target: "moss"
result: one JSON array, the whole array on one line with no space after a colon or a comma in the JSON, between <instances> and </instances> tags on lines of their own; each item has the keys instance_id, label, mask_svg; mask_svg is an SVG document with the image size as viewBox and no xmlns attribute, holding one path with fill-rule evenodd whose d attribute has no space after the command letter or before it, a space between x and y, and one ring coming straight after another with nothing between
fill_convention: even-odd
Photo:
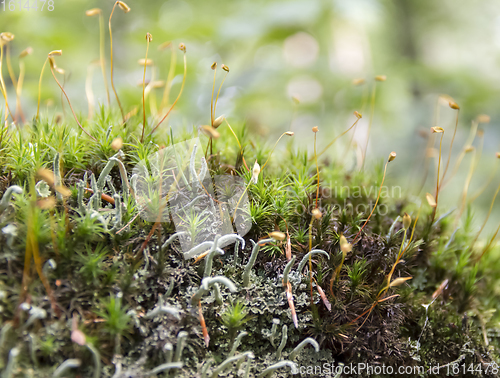
<instances>
[{"instance_id":1,"label":"moss","mask_svg":"<svg viewBox=\"0 0 500 378\"><path fill-rule=\"evenodd\" d=\"M7 367L10 349L17 347L21 352L18 359L19 375L50 376L65 360L76 358L83 362L76 374L87 376L94 374L93 356L87 347L71 340L75 324L101 355L104 376L144 376L166 363L170 352L186 341L181 358L183 368L173 370L178 377L200 376L211 360L210 373L230 356L237 330L248 334L239 340L236 356L252 351L252 375L289 357L294 348L308 336L320 344L320 353L309 347L300 352L296 361L299 365L358 364L429 367L456 362L478 365L498 361L500 314L494 311L499 304L500 262L491 254L476 264L468 245L474 237L469 212L462 228L456 230L450 213L443 212L435 218L430 208L413 203L413 197L380 198L387 211L374 214L362 230L376 197L384 166L358 172L320 158L319 189L316 167L308 153L289 145L283 154L274 154L257 179L243 162L266 161L272 150L240 124L235 126L238 142L223 124L219 128L221 136L215 143L200 135L202 147L216 149L203 185L184 186L173 195L180 201L194 201L193 193L204 197L193 208L200 220L206 207L230 213L230 195L212 184L212 176L229 173L242 179L237 198L248 187L249 207L236 217L237 222L245 213L251 221L242 252L230 245L223 248L224 254L213 253L211 261L186 259L183 235L164 244L177 230L170 215L158 223L140 216L143 211L136 190L137 179L131 173L138 162L154 168L153 154L195 135L151 134L152 123L146 124L145 143L139 142L143 131L141 115L131 116L122 127L108 127L122 123L117 110L104 109L82 125L97 141L88 139L74 122L42 119L18 129L6 128L10 142L0 140L1 195L14 185L25 189L7 201L0 214L0 230L10 225L9 232L0 233L2 280L0 284L1 327L0 366ZM55 159L60 167L61 181L72 193L63 198L53 185L47 197L55 199L52 205L42 206L36 192L30 189L30 181L39 180L40 168L51 168ZM191 303L205 275L228 277L237 284L238 292L231 292L222 285ZM268 238L270 232L280 229L288 239L266 244L248 265L253 243ZM413 238L403 245L402 212L408 212L415 223ZM200 232L198 222L193 231L212 241L223 222L218 218ZM310 252L309 235L315 248L326 252L313 255L312 273L306 263L298 273L298 264ZM393 271L392 277L413 277L400 286L389 286L388 276L402 250L403 258ZM31 305L46 310L47 316L26 325ZM153 317L145 316L157 306L160 300L180 316L162 313ZM236 303L245 307L245 316L236 323L227 320ZM25 253L33 253L35 243L43 260L25 265ZM177 178L197 176L193 157L187 170L179 169ZM247 361L223 372L228 377L241 376ZM286 287L283 280L288 250L294 256ZM353 245L342 265L341 236ZM41 277L47 277L56 306L52 306ZM123 139L123 150L118 155L111 145L116 138ZM311 212L318 199L322 218L313 219ZM51 259L57 263L54 269L40 268L40 264ZM274 345L271 341L273 319L279 320ZM55 154L36 147L41 145L55 146ZM290 370L279 369L274 376L287 377ZM291 296L298 321L297 328L293 323ZM212 200L219 194L225 194L229 201ZM277 349L281 339L284 347L278 360ZM94 193L86 189L89 176ZM283 326L287 328L287 337L282 339ZM203 338L211 337L207 348ZM310 276L314 279L312 298ZM246 266L250 274L243 278Z\"/></svg>"}]
</instances>

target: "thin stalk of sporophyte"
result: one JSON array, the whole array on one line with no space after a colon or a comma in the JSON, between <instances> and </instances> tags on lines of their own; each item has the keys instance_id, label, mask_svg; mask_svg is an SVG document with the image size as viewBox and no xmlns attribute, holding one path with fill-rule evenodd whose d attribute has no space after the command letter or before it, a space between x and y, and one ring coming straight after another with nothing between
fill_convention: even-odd
<instances>
[{"instance_id":1,"label":"thin stalk of sporophyte","mask_svg":"<svg viewBox=\"0 0 500 378\"><path fill-rule=\"evenodd\" d=\"M478 133L480 140L479 146L477 149L477 154L475 154L470 170L468 180L468 182L466 182L467 188L467 190L469 186L472 179L472 176L479 164L481 157L482 151L484 144L484 132L480 129ZM462 214L466 206L466 195L463 199L462 207L460 216ZM470 152L473 148L474 147L469 146L466 150L466 152ZM458 222L458 217L457 220Z\"/></svg>"},{"instance_id":2,"label":"thin stalk of sporophyte","mask_svg":"<svg viewBox=\"0 0 500 378\"><path fill-rule=\"evenodd\" d=\"M160 106L160 111L163 111L168 104L173 79L175 75L176 61L177 55L176 57L175 49L172 43L169 41L164 43L158 47L159 50L163 50L167 48L167 47L171 49L171 54L170 65L166 83L162 99Z\"/></svg>"},{"instance_id":3,"label":"thin stalk of sporophyte","mask_svg":"<svg viewBox=\"0 0 500 378\"><path fill-rule=\"evenodd\" d=\"M390 285L391 279L394 272L395 268L399 262L402 257L404 252L408 248L409 244L405 248L403 251L403 248L405 245L408 230L411 225L411 218L406 212L403 218L403 220L404 234L402 242L395 262L387 278L387 285ZM421 206L420 206L418 214L416 220L417 222L420 212ZM412 239L414 229L413 229L411 237Z\"/></svg>"},{"instance_id":4,"label":"thin stalk of sporophyte","mask_svg":"<svg viewBox=\"0 0 500 378\"><path fill-rule=\"evenodd\" d=\"M98 8L94 8L86 11L86 15L90 17L98 15L99 19L99 30L100 38L99 50L100 58L99 60L103 77L106 94L107 101L107 105L110 106L110 95L109 90L106 73L105 46L104 23L104 19L102 10Z\"/></svg>"},{"instance_id":5,"label":"thin stalk of sporophyte","mask_svg":"<svg viewBox=\"0 0 500 378\"><path fill-rule=\"evenodd\" d=\"M19 56L19 67L20 71L16 89L16 120L19 116L23 124L25 121L25 119L21 104L21 96L25 73L25 69L24 58L28 55L32 53L32 49L33 48L29 47L23 51Z\"/></svg>"},{"instance_id":6,"label":"thin stalk of sporophyte","mask_svg":"<svg viewBox=\"0 0 500 378\"><path fill-rule=\"evenodd\" d=\"M458 123L460 108L455 102L450 101L449 104L450 108L457 110L456 115L456 119L455 126L453 134L450 145L447 162L441 179L441 186L444 181L449 165L451 158L453 145L457 130L458 126Z\"/></svg>"},{"instance_id":7,"label":"thin stalk of sporophyte","mask_svg":"<svg viewBox=\"0 0 500 378\"><path fill-rule=\"evenodd\" d=\"M111 85L114 93L122 115L123 122L126 123L125 115L114 84L114 75L113 54L113 47L112 30L112 26L111 22L114 11L117 5L121 8L124 13L128 13L130 11L130 7L121 1L116 1L113 6L110 16L108 24L110 37L110 56L111 78Z\"/></svg>"},{"instance_id":8,"label":"thin stalk of sporophyte","mask_svg":"<svg viewBox=\"0 0 500 378\"><path fill-rule=\"evenodd\" d=\"M241 157L242 155L242 160L244 164L247 171L251 171L250 170L247 164L243 155L243 151L242 146L236 134L229 123L225 117L223 117L223 119L226 123L231 132L235 138L238 144L240 151ZM288 132L291 133L292 133L293 136L293 132Z\"/></svg>"},{"instance_id":9,"label":"thin stalk of sporophyte","mask_svg":"<svg viewBox=\"0 0 500 378\"><path fill-rule=\"evenodd\" d=\"M376 89L376 81L373 83L371 95L370 108L370 114L367 133L366 136L366 140L365 145L362 151L362 160L361 169L363 169L367 150L369 141L369 138L373 121L374 111L375 107Z\"/></svg>"},{"instance_id":10,"label":"thin stalk of sporophyte","mask_svg":"<svg viewBox=\"0 0 500 378\"><path fill-rule=\"evenodd\" d=\"M12 84L15 90L17 87L17 80L11 63L10 44L8 43L6 43L6 61L7 67Z\"/></svg>"},{"instance_id":11,"label":"thin stalk of sporophyte","mask_svg":"<svg viewBox=\"0 0 500 378\"><path fill-rule=\"evenodd\" d=\"M363 169L366 158L366 156L369 140L371 130L373 122L375 108L376 90L376 83L379 81L384 81L386 80L386 76L382 75L377 75L373 83L371 98L370 111L370 115L368 129L367 133L365 146L363 152L363 158L361 166L361 169Z\"/></svg>"},{"instance_id":12,"label":"thin stalk of sporophyte","mask_svg":"<svg viewBox=\"0 0 500 378\"><path fill-rule=\"evenodd\" d=\"M407 229L404 229L404 233L402 243L401 241L400 249L399 249L396 261L392 268L387 277L387 284L379 293L380 295L380 292L384 292L387 290L390 283L390 279L391 279L395 268L403 254L403 248L406 241L407 233Z\"/></svg>"},{"instance_id":13,"label":"thin stalk of sporophyte","mask_svg":"<svg viewBox=\"0 0 500 378\"><path fill-rule=\"evenodd\" d=\"M316 158L320 156L325 153L327 149L331 147L336 141L337 140L348 132L354 127L356 126L359 121L362 117L361 113L355 111L354 114L356 117L356 121L347 129L339 135L334 138L323 150L323 151L318 154L317 154Z\"/></svg>"},{"instance_id":14,"label":"thin stalk of sporophyte","mask_svg":"<svg viewBox=\"0 0 500 378\"><path fill-rule=\"evenodd\" d=\"M42 68L39 79L38 93L37 110L36 116L36 120L39 120L40 109L41 95L42 82L43 76L47 63L50 61L51 57L58 56L62 55L62 50L52 50L48 55L42 67Z\"/></svg>"},{"instance_id":15,"label":"thin stalk of sporophyte","mask_svg":"<svg viewBox=\"0 0 500 378\"><path fill-rule=\"evenodd\" d=\"M221 89L227 76L229 72L229 68L225 65L223 63L222 68L222 69L226 72L220 85L216 96L215 101L213 108L213 117L211 125L213 128L217 129L223 121L224 117L223 116L216 118L215 119L216 113L216 108ZM211 137L210 138L210 154L212 157L213 153L213 141ZM215 75L214 77L214 85L215 83ZM213 97L213 91L212 93L212 99Z\"/></svg>"},{"instance_id":16,"label":"thin stalk of sporophyte","mask_svg":"<svg viewBox=\"0 0 500 378\"><path fill-rule=\"evenodd\" d=\"M484 185L470 198L469 203L472 204L486 189L491 183L495 177L498 166L500 159L500 152L497 152L496 155L497 160L495 166L490 175L490 176Z\"/></svg>"},{"instance_id":17,"label":"thin stalk of sporophyte","mask_svg":"<svg viewBox=\"0 0 500 378\"><path fill-rule=\"evenodd\" d=\"M481 158L481 153L483 149L484 139L484 130L477 130L480 123L490 123L490 116L483 114L478 116L472 122L472 126L469 135L455 166L451 175L450 178L441 184L442 187L448 183L457 173L461 162L467 152L467 149L471 146L475 138L477 134L481 139L480 146L478 149L478 154L477 163L478 165Z\"/></svg>"},{"instance_id":18,"label":"thin stalk of sporophyte","mask_svg":"<svg viewBox=\"0 0 500 378\"><path fill-rule=\"evenodd\" d=\"M61 107L64 120L66 117L66 108L64 104L64 101L63 94L61 91L60 97ZM62 83L62 87L64 88L66 84L66 73L65 71L58 68L57 67L56 71L61 74L62 74L63 78Z\"/></svg>"},{"instance_id":19,"label":"thin stalk of sporophyte","mask_svg":"<svg viewBox=\"0 0 500 378\"><path fill-rule=\"evenodd\" d=\"M439 182L440 184L440 173L441 159L442 143L444 134L444 130L440 127L433 127L431 129L433 133L441 133L438 158L437 176L436 189L435 201L435 205L433 208L433 210L430 225L432 225L434 221L438 204L439 189L440 187Z\"/></svg>"},{"instance_id":20,"label":"thin stalk of sporophyte","mask_svg":"<svg viewBox=\"0 0 500 378\"><path fill-rule=\"evenodd\" d=\"M380 198L381 193L383 185L385 180L387 169L388 163L393 161L396 157L395 151L391 152L388 159L385 164L384 169L381 185L380 185L376 201L373 207L371 212L363 225L358 232L353 240L352 245L353 245L359 241L358 237L359 237L362 231L370 219L374 212Z\"/></svg>"},{"instance_id":21,"label":"thin stalk of sporophyte","mask_svg":"<svg viewBox=\"0 0 500 378\"><path fill-rule=\"evenodd\" d=\"M312 249L312 229L313 223L315 219L317 220L321 219L322 215L321 211L316 207L316 208L312 210L311 219L309 226L309 251L313 250ZM310 285L311 305L313 302L313 289L312 284L313 280L312 271L312 255L309 255L309 269L310 281Z\"/></svg>"},{"instance_id":22,"label":"thin stalk of sporophyte","mask_svg":"<svg viewBox=\"0 0 500 378\"><path fill-rule=\"evenodd\" d=\"M355 125L350 139L343 155L342 162L344 164L346 158L351 147L356 133L357 127L357 122L356 125ZM363 91L362 96L361 107L360 105L361 113L359 114L364 114L366 105L368 98L368 86L365 85ZM353 81L353 85L357 86L365 84L365 80L363 79L356 79L354 80Z\"/></svg>"},{"instance_id":23,"label":"thin stalk of sporophyte","mask_svg":"<svg viewBox=\"0 0 500 378\"><path fill-rule=\"evenodd\" d=\"M171 106L167 112L164 116L152 130L148 135L149 138L154 132L168 116L175 106L179 99L183 91L186 79L187 71L186 46L185 48L184 42L179 45L179 49L184 52L184 71L183 78L180 90L178 95L176 99Z\"/></svg>"},{"instance_id":24,"label":"thin stalk of sporophyte","mask_svg":"<svg viewBox=\"0 0 500 378\"><path fill-rule=\"evenodd\" d=\"M409 248L414 236L416 226L418 222L420 214L422 208L422 204L421 204L418 211L412 230L410 237L410 238L407 243L402 252L398 253L398 257L392 269L391 268L390 276L388 282L389 283L396 266L398 265L402 257L407 250ZM411 219L410 217L410 221L411 223ZM406 235L406 230L405 233Z\"/></svg>"},{"instance_id":25,"label":"thin stalk of sporophyte","mask_svg":"<svg viewBox=\"0 0 500 378\"><path fill-rule=\"evenodd\" d=\"M211 120L210 125L214 126L213 125L214 121L214 108L213 103L215 87L216 74L217 70L217 64L215 61L211 66L211 67L214 72L213 84L211 96Z\"/></svg>"},{"instance_id":26,"label":"thin stalk of sporophyte","mask_svg":"<svg viewBox=\"0 0 500 378\"><path fill-rule=\"evenodd\" d=\"M69 98L67 94L57 78L55 74L54 69L55 64L53 63L53 59L54 58L50 57L50 66L51 72L56 82L65 96L75 120L82 131L88 136L96 142L97 142L97 139L95 138L85 130L79 121L76 115L72 106Z\"/></svg>"},{"instance_id":27,"label":"thin stalk of sporophyte","mask_svg":"<svg viewBox=\"0 0 500 378\"><path fill-rule=\"evenodd\" d=\"M456 174L458 171L460 165L467 152L467 149L471 146L474 141L475 137L477 133L479 123L477 119L472 121L472 125L470 131L469 136L466 141L462 150L456 162L450 177L441 184L441 188L445 186Z\"/></svg>"},{"instance_id":28,"label":"thin stalk of sporophyte","mask_svg":"<svg viewBox=\"0 0 500 378\"><path fill-rule=\"evenodd\" d=\"M314 156L316 168L317 183L316 198L315 207L317 210L318 206L319 191L320 185L320 178L319 171L318 158L316 146L316 137L318 130L319 130L317 126L316 126L312 128L312 130L314 134Z\"/></svg>"},{"instance_id":29,"label":"thin stalk of sporophyte","mask_svg":"<svg viewBox=\"0 0 500 378\"><path fill-rule=\"evenodd\" d=\"M329 287L332 297L335 298L335 296L333 292L333 288L334 282L338 279L347 254L348 253L352 251L352 244L348 242L342 232L339 239L339 246L342 253L342 257L340 263L335 270L334 270L330 279L330 287Z\"/></svg>"},{"instance_id":30,"label":"thin stalk of sporophyte","mask_svg":"<svg viewBox=\"0 0 500 378\"><path fill-rule=\"evenodd\" d=\"M479 236L482 232L491 214L495 201L497 196L500 191L500 186L499 184L495 192L490 205L489 210L485 219L479 231L474 239L471 244L470 249L472 250Z\"/></svg>"},{"instance_id":31,"label":"thin stalk of sporophyte","mask_svg":"<svg viewBox=\"0 0 500 378\"><path fill-rule=\"evenodd\" d=\"M7 50L7 66L11 79L15 85L15 74L14 76L10 62L10 53L9 44L15 37L13 33L7 32L2 32L0 35L0 79L1 89L5 99L6 105L10 112L8 105L7 94L7 90L3 78L2 71L3 55L4 45ZM5 123L7 122L8 112L5 112ZM13 119L15 123L15 119L13 118ZM14 84L14 88L16 87Z\"/></svg>"},{"instance_id":32,"label":"thin stalk of sporophyte","mask_svg":"<svg viewBox=\"0 0 500 378\"><path fill-rule=\"evenodd\" d=\"M39 81L38 96L37 107L36 120L39 120L40 108L41 95L42 81L44 72L48 61L49 61L49 57L47 57L42 67L41 73L40 74Z\"/></svg>"},{"instance_id":33,"label":"thin stalk of sporophyte","mask_svg":"<svg viewBox=\"0 0 500 378\"><path fill-rule=\"evenodd\" d=\"M490 249L496 237L500 230L500 224L492 236L489 242L484 248L481 254L478 258L476 262L476 263L480 263L479 262L483 257Z\"/></svg>"},{"instance_id":34,"label":"thin stalk of sporophyte","mask_svg":"<svg viewBox=\"0 0 500 378\"><path fill-rule=\"evenodd\" d=\"M143 81L142 85L143 89L142 94L143 118L143 125L141 139L141 143L143 143L145 127L146 127L146 118L145 97L145 85L146 71L148 59L146 58L148 57L149 45L152 40L152 35L148 32L146 35L146 45L147 43L145 58L144 64Z\"/></svg>"},{"instance_id":35,"label":"thin stalk of sporophyte","mask_svg":"<svg viewBox=\"0 0 500 378\"><path fill-rule=\"evenodd\" d=\"M461 202L460 208L456 218L454 228L455 230L461 217L464 211L466 206L468 190L471 182L474 171L477 166L476 161L476 151L474 148L472 151L472 156L469 170L464 186L462 193Z\"/></svg>"},{"instance_id":36,"label":"thin stalk of sporophyte","mask_svg":"<svg viewBox=\"0 0 500 378\"><path fill-rule=\"evenodd\" d=\"M216 97L213 110L213 115L214 119L213 121L215 121L216 111L217 104L219 95L220 95L220 92L225 80L226 79L229 72L229 68L225 65L223 63L222 68L226 73L224 76L222 81L219 87ZM214 127L216 127L213 123L212 121L212 125Z\"/></svg>"},{"instance_id":37,"label":"thin stalk of sporophyte","mask_svg":"<svg viewBox=\"0 0 500 378\"><path fill-rule=\"evenodd\" d=\"M423 159L424 171L421 183L419 187L418 191L416 191L416 195L418 196L422 190L427 180L430 164L431 155L429 153L432 149L435 143L435 136L433 132L428 137L426 148L424 151ZM434 124L439 126L440 114L440 95L436 101L434 112ZM411 187L411 184L408 186Z\"/></svg>"},{"instance_id":38,"label":"thin stalk of sporophyte","mask_svg":"<svg viewBox=\"0 0 500 378\"><path fill-rule=\"evenodd\" d=\"M358 331L364 324L368 318L371 312L376 306L377 304L387 300L398 296L397 294L389 297L385 297L385 295L390 287L391 287L390 282L390 276L391 278L395 268L400 261L402 257L407 250L410 246L413 239L416 226L419 218L421 207L420 207L418 213L413 226L411 235L405 248L401 251L401 247L396 261L391 270L387 285L378 293L376 297L374 302L369 309L365 311L360 315L350 322L349 324L353 324L365 315L368 314L366 318L360 326L356 331ZM401 245L403 247L404 240Z\"/></svg>"},{"instance_id":39,"label":"thin stalk of sporophyte","mask_svg":"<svg viewBox=\"0 0 500 378\"><path fill-rule=\"evenodd\" d=\"M214 72L213 84L211 96L211 118L210 125L213 129L217 129L223 121L223 116L216 118L215 117L217 101L223 84L229 72L229 68L223 64L222 67L226 74L223 79L221 83L214 103L214 96L216 76L217 67L217 63L215 61L211 66L211 68ZM205 158L207 158L208 150L210 148L210 156L213 156L213 140L211 136L209 136L209 140L205 154Z\"/></svg>"},{"instance_id":40,"label":"thin stalk of sporophyte","mask_svg":"<svg viewBox=\"0 0 500 378\"><path fill-rule=\"evenodd\" d=\"M8 42L6 45L6 62L8 71L14 88L17 87L17 82L15 74L12 66L11 61L10 45Z\"/></svg>"},{"instance_id":41,"label":"thin stalk of sporophyte","mask_svg":"<svg viewBox=\"0 0 500 378\"><path fill-rule=\"evenodd\" d=\"M280 135L280 136L273 147L267 159L263 165L261 169L264 169L267 164L269 161L276 147L279 142L285 135L288 136L293 136L294 134L295 133L291 131L287 131ZM232 130L231 130L235 136L236 138L236 136ZM241 146L240 144L240 148L241 150ZM227 121L226 122L227 124ZM239 142L238 143L239 145Z\"/></svg>"},{"instance_id":42,"label":"thin stalk of sporophyte","mask_svg":"<svg viewBox=\"0 0 500 378\"><path fill-rule=\"evenodd\" d=\"M15 119L9 107L6 88L2 73L3 53L4 40L0 39L0 88L5 101L6 107L5 118L5 122L6 124L7 120L9 113L11 117L15 123Z\"/></svg>"}]
</instances>

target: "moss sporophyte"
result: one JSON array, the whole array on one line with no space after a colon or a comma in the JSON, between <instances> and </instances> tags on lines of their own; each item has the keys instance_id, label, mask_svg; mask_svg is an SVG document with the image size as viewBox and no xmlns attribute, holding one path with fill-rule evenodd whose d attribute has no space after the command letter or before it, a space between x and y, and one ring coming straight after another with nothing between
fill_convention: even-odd
<instances>
[{"instance_id":1,"label":"moss sporophyte","mask_svg":"<svg viewBox=\"0 0 500 378\"><path fill-rule=\"evenodd\" d=\"M64 85L71 65L57 66L76 54L69 49L41 52L43 60L29 47L14 57L17 40L11 32L0 33L0 90L4 101L0 130L0 270L4 273L0 282L0 366L3 375L120 377L124 376L215 377L224 376L287 377L299 367L346 362L398 366L463 364L483 367L476 376L495 376L494 370L484 371L498 359L498 292L500 264L496 244L500 226L485 238L483 233L494 212L500 185L488 202L487 215L480 215L478 228L473 221L471 204L484 196L489 184L494 181L499 155L481 156L488 115L474 117L463 148L453 154L454 139L461 140L460 107L449 96L439 95L434 127L426 132L426 148L422 150L423 173L410 194L393 198L382 194L397 169L405 149L382 156L366 157L369 140L377 137L375 105L392 84L385 76L353 80L360 99L349 104L345 123L333 139L322 140L329 131L327 125L313 126L297 142L298 129L281 128L270 145L230 113L220 94L239 68L215 62L201 65L211 88L201 102L204 121L187 131L173 125L169 118L182 96L186 82L188 49L184 43L167 41L154 48L152 34L141 31L141 49L135 52L142 71L135 105L120 99L122 81L115 74L118 55L111 28L115 9L128 13L130 6L117 0L113 5L79 11L81 16L99 17L99 50L89 68L85 85L89 116L81 116L73 92ZM449 181L458 179L462 161L470 163L455 212L445 209L444 193L451 196ZM51 113L47 93L55 89L72 115ZM488 158L496 165L485 182L474 187L480 161ZM97 104L92 86L93 70L101 68L104 104ZM439 107L453 114L454 128L452 134L440 127ZM333 145L355 160L351 167L332 160ZM366 135L354 152L350 150L366 117ZM31 115L23 84L36 88ZM294 112L308 103L293 99ZM181 52L183 57L183 74L175 61ZM442 144L449 145L448 157L442 160ZM26 70L36 63L37 80ZM109 41L103 23L109 13ZM42 75L49 69L57 86ZM158 70L169 56L169 70ZM363 211L347 211L363 204ZM7 76L2 76L4 56ZM361 116L369 105L369 117ZM111 101L109 83L116 101ZM348 132L351 138L339 144Z\"/></svg>"}]
</instances>

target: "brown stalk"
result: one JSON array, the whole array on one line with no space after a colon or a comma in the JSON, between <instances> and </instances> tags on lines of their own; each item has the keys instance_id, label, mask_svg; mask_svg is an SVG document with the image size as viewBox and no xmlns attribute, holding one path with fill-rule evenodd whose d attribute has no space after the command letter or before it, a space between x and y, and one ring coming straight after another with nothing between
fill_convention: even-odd
<instances>
[{"instance_id":1,"label":"brown stalk","mask_svg":"<svg viewBox=\"0 0 500 378\"><path fill-rule=\"evenodd\" d=\"M267 164L269 161L276 147L279 142L285 135L289 136L293 136L294 134L293 132L289 131L282 133L281 135L276 142L267 159L263 165L261 169L264 169ZM237 140L241 151L241 146L239 143L238 139L234 133L234 132L230 127L230 129ZM227 124L227 121L226 122ZM229 127L229 124L228 125Z\"/></svg>"},{"instance_id":2,"label":"brown stalk","mask_svg":"<svg viewBox=\"0 0 500 378\"><path fill-rule=\"evenodd\" d=\"M49 60L49 57L47 57L42 67L42 68L39 80L38 97L37 107L36 120L39 120L40 106L41 97L41 93L42 81L45 68Z\"/></svg>"},{"instance_id":3,"label":"brown stalk","mask_svg":"<svg viewBox=\"0 0 500 378\"><path fill-rule=\"evenodd\" d=\"M385 295L390 287L390 281L396 267L400 261L402 257L409 247L413 239L416 226L419 218L421 207L420 207L416 218L413 226L411 235L406 246L403 250L399 252L396 261L392 267L390 272L387 277L387 285L378 293L376 298L374 302L369 309L368 309L361 314L348 324L353 324L365 315L368 314L366 318L363 322L357 329L356 332L362 327L368 318L371 312L376 306L378 304L399 296L398 294L387 297ZM401 247L402 247L406 238L406 229L405 232L405 236L402 243Z\"/></svg>"},{"instance_id":4,"label":"brown stalk","mask_svg":"<svg viewBox=\"0 0 500 378\"><path fill-rule=\"evenodd\" d=\"M95 138L86 131L81 124L78 119L71 104L70 100L67 94L57 78L54 71L54 66L52 58L50 58L50 62L51 62L50 66L51 72L56 82L60 88L65 97L66 98L70 108L75 120L82 131L88 136L96 142L97 142L97 139Z\"/></svg>"},{"instance_id":5,"label":"brown stalk","mask_svg":"<svg viewBox=\"0 0 500 378\"><path fill-rule=\"evenodd\" d=\"M500 230L500 224L491 238L489 242L484 248L481 254L478 258L476 263L478 263L483 257L490 249L496 237Z\"/></svg>"},{"instance_id":6,"label":"brown stalk","mask_svg":"<svg viewBox=\"0 0 500 378\"><path fill-rule=\"evenodd\" d=\"M148 135L148 137L152 135L154 132L168 116L175 106L181 96L181 95L183 91L186 79L187 71L186 46L182 43L179 45L179 49L184 52L184 70L183 79L179 93L176 99L171 106L167 112L164 116L152 130Z\"/></svg>"},{"instance_id":7,"label":"brown stalk","mask_svg":"<svg viewBox=\"0 0 500 378\"><path fill-rule=\"evenodd\" d=\"M176 62L177 58L175 49L172 43L168 42L167 44L171 51L170 67L169 68L167 79L160 107L161 112L168 104L169 98L172 85L172 81L175 75ZM162 46L158 47L161 48Z\"/></svg>"},{"instance_id":8,"label":"brown stalk","mask_svg":"<svg viewBox=\"0 0 500 378\"><path fill-rule=\"evenodd\" d=\"M441 178L441 183L442 183L446 175L449 165L451 158L453 145L457 130L458 126L458 122L460 109L455 103L450 103L450 107L457 110L456 115L456 119L454 131L451 141L450 146L447 162ZM452 107L452 105L456 105L458 107ZM436 203L437 201L437 192L436 194Z\"/></svg>"},{"instance_id":9,"label":"brown stalk","mask_svg":"<svg viewBox=\"0 0 500 378\"><path fill-rule=\"evenodd\" d=\"M122 115L123 122L125 123L126 122L125 115L124 111L118 96L116 89L114 85L114 76L113 53L113 47L112 30L112 26L111 22L114 11L117 5L127 14L130 9L129 7L127 11L121 4L124 4L120 1L116 1L113 6L110 16L108 24L110 36L110 55L111 77L111 85L114 93Z\"/></svg>"},{"instance_id":10,"label":"brown stalk","mask_svg":"<svg viewBox=\"0 0 500 378\"><path fill-rule=\"evenodd\" d=\"M33 48L29 47L20 54L19 59L19 68L20 70L19 77L16 88L16 119L20 116L22 124L25 123L25 118L24 114L22 110L21 99L22 89L24 81L25 70L24 57L32 53L32 49Z\"/></svg>"},{"instance_id":11,"label":"brown stalk","mask_svg":"<svg viewBox=\"0 0 500 378\"><path fill-rule=\"evenodd\" d=\"M499 185L496 190L492 199L489 209L488 213L479 231L471 244L470 249L472 250L479 236L482 232L490 216L493 209L494 204L497 196L500 191L500 185Z\"/></svg>"},{"instance_id":12,"label":"brown stalk","mask_svg":"<svg viewBox=\"0 0 500 378\"><path fill-rule=\"evenodd\" d=\"M378 192L377 198L372 210L367 219L354 238L352 244L353 245L359 241L358 237L359 237L362 231L370 219L374 212L380 198L381 191L384 183L386 174L387 168L388 163L394 160L396 156L396 152L391 152L388 159L385 164L384 169L382 181Z\"/></svg>"},{"instance_id":13,"label":"brown stalk","mask_svg":"<svg viewBox=\"0 0 500 378\"><path fill-rule=\"evenodd\" d=\"M444 134L444 130L441 128L437 128L435 127L431 129L435 132L441 133L438 161L437 176L436 188L435 203L436 204L433 208L430 225L432 225L434 221L437 209L439 192L440 184L439 186L440 180L440 170L441 160L442 142Z\"/></svg>"},{"instance_id":14,"label":"brown stalk","mask_svg":"<svg viewBox=\"0 0 500 378\"><path fill-rule=\"evenodd\" d=\"M490 176L484 185L470 198L469 203L471 203L475 201L486 189L491 183L495 177L496 173L498 169L498 165L500 161L499 156L500 158L500 155L497 155L497 161L494 168L491 173Z\"/></svg>"},{"instance_id":15,"label":"brown stalk","mask_svg":"<svg viewBox=\"0 0 500 378\"><path fill-rule=\"evenodd\" d=\"M7 93L5 84L2 73L3 53L3 47L5 43L0 39L0 88L5 101L7 111L5 114L5 122L7 122L8 115L9 113L11 117L14 122L15 122L15 118L10 110L8 103Z\"/></svg>"},{"instance_id":16,"label":"brown stalk","mask_svg":"<svg viewBox=\"0 0 500 378\"><path fill-rule=\"evenodd\" d=\"M472 125L469 136L456 162L451 174L448 179L442 181L442 182L440 186L440 190L451 181L451 179L455 176L458 171L462 161L466 154L468 149L472 144L475 138L477 131L479 123L476 120L472 121Z\"/></svg>"},{"instance_id":17,"label":"brown stalk","mask_svg":"<svg viewBox=\"0 0 500 378\"><path fill-rule=\"evenodd\" d=\"M143 116L143 125L141 139L141 144L143 141L144 137L144 133L146 125L145 94L145 86L146 70L147 66L148 58L149 45L152 40L152 37L150 33L147 33L146 36L147 45L144 64L143 81L142 85L143 89L142 94Z\"/></svg>"},{"instance_id":18,"label":"brown stalk","mask_svg":"<svg viewBox=\"0 0 500 378\"><path fill-rule=\"evenodd\" d=\"M468 190L471 182L474 171L477 166L476 159L476 150L475 150L471 152L473 153L470 166L468 174L465 182L463 191L462 192L462 197L460 209L456 219L455 226L456 229L457 224L461 217L464 211L466 206ZM479 161L479 157L477 160Z\"/></svg>"},{"instance_id":19,"label":"brown stalk","mask_svg":"<svg viewBox=\"0 0 500 378\"><path fill-rule=\"evenodd\" d=\"M360 112L359 114L356 110L354 113L356 117L356 121L347 129L339 135L332 140L323 150L323 151L318 154L317 157L318 157L325 153L328 148L332 146L335 142L337 140L348 132L359 123L358 122L362 117ZM345 153L347 154L347 149ZM312 160L312 159L313 158L309 159Z\"/></svg>"}]
</instances>

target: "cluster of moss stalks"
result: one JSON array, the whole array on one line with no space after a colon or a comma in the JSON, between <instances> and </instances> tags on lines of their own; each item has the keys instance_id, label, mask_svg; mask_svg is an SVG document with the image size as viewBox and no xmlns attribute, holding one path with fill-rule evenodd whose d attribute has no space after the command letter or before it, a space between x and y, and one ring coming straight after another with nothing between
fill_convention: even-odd
<instances>
[{"instance_id":1,"label":"cluster of moss stalks","mask_svg":"<svg viewBox=\"0 0 500 378\"><path fill-rule=\"evenodd\" d=\"M143 114L125 116L104 107L91 118L40 115L30 122L2 123L0 135L0 321L0 366L4 377L90 376L127 377L159 376L182 377L290 376L295 366L358 364L429 367L458 364L464 376L496 376L499 342L498 315L500 266L492 250L478 258L480 251L471 248L477 235L469 208L458 227L455 214L437 208L437 194L422 200L415 197L390 199L362 189L383 183L388 165L396 156L391 154L382 169L346 170L340 164L330 164L316 154L316 127L311 135L312 156L305 144L294 148L293 141L279 154L248 133L243 124L232 128L212 111L211 124L175 135L166 125L158 127L161 112L146 119L145 102ZM241 177L250 202L241 209L251 221L250 231L243 237L213 235L186 253L179 244L180 237L195 238L187 232L178 233L171 218L148 222L138 215L145 209L137 197L132 170L140 161L151 167L151 157L163 148L199 136L207 160L205 176L230 175ZM195 216L186 220L193 233L205 228L203 217ZM199 176L190 164L178 171L187 177ZM342 182L341 191L328 187L328 182ZM382 213L375 208L383 203L389 211ZM363 204L366 213L353 212ZM201 193L207 190L202 184L196 189Z\"/></svg>"}]
</instances>

